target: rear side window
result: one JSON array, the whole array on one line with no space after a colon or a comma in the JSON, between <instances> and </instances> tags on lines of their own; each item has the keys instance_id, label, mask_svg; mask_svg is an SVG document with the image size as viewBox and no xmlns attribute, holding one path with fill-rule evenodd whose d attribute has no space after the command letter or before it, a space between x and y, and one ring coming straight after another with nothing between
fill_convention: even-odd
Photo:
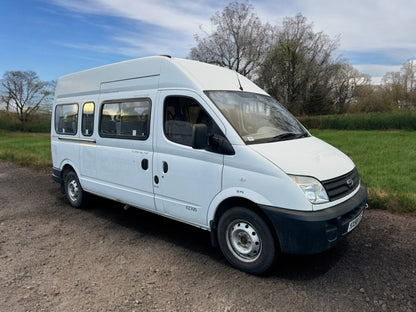
<instances>
[{"instance_id":1,"label":"rear side window","mask_svg":"<svg viewBox=\"0 0 416 312\"><path fill-rule=\"evenodd\" d=\"M55 109L55 129L58 134L65 134L74 135L77 133L78 115L78 104L64 104L60 105L57 105Z\"/></svg>"},{"instance_id":2,"label":"rear side window","mask_svg":"<svg viewBox=\"0 0 416 312\"><path fill-rule=\"evenodd\" d=\"M86 102L88 103L84 103L82 114L82 134L85 136L90 136L93 134L94 124L94 112L95 104L92 102Z\"/></svg>"},{"instance_id":3,"label":"rear side window","mask_svg":"<svg viewBox=\"0 0 416 312\"><path fill-rule=\"evenodd\" d=\"M151 103L150 99L136 99L132 100L125 100L106 102L102 105L100 120L100 135L103 137L123 138L144 140L148 138L150 125L150 115Z\"/></svg>"}]
</instances>

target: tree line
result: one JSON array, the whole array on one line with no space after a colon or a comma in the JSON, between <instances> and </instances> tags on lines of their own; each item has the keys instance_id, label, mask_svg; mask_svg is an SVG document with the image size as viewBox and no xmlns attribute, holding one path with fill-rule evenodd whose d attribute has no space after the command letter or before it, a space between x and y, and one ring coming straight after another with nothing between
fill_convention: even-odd
<instances>
[{"instance_id":1,"label":"tree line","mask_svg":"<svg viewBox=\"0 0 416 312\"><path fill-rule=\"evenodd\" d=\"M383 78L380 86L371 85L371 76L358 71L340 56L335 55L339 44L339 38L332 39L323 32L315 32L311 23L301 14L285 18L280 25L263 24L249 2L233 2L211 17L211 33L203 31L203 35L195 35L196 46L191 49L189 58L230 68L250 78L289 109L294 115L315 115L366 112L388 112L400 109L416 110L416 61L407 61L399 72L387 73Z\"/></svg>"},{"instance_id":2,"label":"tree line","mask_svg":"<svg viewBox=\"0 0 416 312\"><path fill-rule=\"evenodd\" d=\"M235 70L253 80L297 116L352 113L389 112L400 110L416 111L416 61L406 61L399 72L390 72L385 74L379 86L372 85L370 76L360 72L340 56L335 54L339 46L339 38L332 39L323 32L315 32L312 24L301 14L283 19L281 25L273 25L262 23L249 2L232 2L211 17L211 32L202 31L202 35L195 35L196 46L191 48L188 58L214 64ZM43 82L34 71L7 71L3 76L1 83L1 100L7 111L15 111L19 120L24 124L37 111L43 106L51 106L55 82Z\"/></svg>"}]
</instances>

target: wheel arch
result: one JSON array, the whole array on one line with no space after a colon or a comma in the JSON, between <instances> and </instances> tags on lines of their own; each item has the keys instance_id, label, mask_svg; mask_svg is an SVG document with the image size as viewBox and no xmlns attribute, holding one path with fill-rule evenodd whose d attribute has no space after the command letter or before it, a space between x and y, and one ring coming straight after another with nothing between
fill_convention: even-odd
<instances>
[{"instance_id":1,"label":"wheel arch","mask_svg":"<svg viewBox=\"0 0 416 312\"><path fill-rule=\"evenodd\" d=\"M246 208L252 210L262 218L268 226L273 236L276 246L276 248L280 250L280 244L276 229L274 227L270 219L256 203L246 198L240 197L234 196L236 197L230 197L225 199L219 204L209 225L210 227L211 242L213 246L218 246L217 229L218 223L221 217L226 210L237 206Z\"/></svg>"},{"instance_id":2,"label":"wheel arch","mask_svg":"<svg viewBox=\"0 0 416 312\"><path fill-rule=\"evenodd\" d=\"M72 164L68 162L63 165L60 173L61 183L61 190L64 195L65 193L65 181L67 176L69 172L73 171L79 177L77 170L76 170Z\"/></svg>"}]
</instances>

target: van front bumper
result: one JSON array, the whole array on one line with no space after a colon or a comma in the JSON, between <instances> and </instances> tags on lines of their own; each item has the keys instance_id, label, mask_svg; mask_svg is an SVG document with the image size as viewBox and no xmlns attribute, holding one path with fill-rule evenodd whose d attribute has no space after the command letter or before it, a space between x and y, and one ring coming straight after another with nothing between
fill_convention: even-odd
<instances>
[{"instance_id":1,"label":"van front bumper","mask_svg":"<svg viewBox=\"0 0 416 312\"><path fill-rule=\"evenodd\" d=\"M365 186L361 184L359 190L353 197L342 203L324 210L307 212L303 211L296 211L269 206L259 205L259 206L269 218L275 229L279 240L281 252L295 254L313 254L321 252L330 248L337 244L340 240L348 234L348 229L350 222L358 217L365 209L367 205L367 191Z\"/></svg>"}]
</instances>

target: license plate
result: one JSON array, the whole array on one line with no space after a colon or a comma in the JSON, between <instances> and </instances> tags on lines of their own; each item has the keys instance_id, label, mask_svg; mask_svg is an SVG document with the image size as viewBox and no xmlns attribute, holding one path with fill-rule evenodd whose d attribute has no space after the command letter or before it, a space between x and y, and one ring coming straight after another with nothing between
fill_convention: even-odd
<instances>
[{"instance_id":1,"label":"license plate","mask_svg":"<svg viewBox=\"0 0 416 312\"><path fill-rule=\"evenodd\" d=\"M352 231L360 222L362 218L363 214L363 210L356 218L349 222L348 229L347 233L348 232Z\"/></svg>"}]
</instances>

